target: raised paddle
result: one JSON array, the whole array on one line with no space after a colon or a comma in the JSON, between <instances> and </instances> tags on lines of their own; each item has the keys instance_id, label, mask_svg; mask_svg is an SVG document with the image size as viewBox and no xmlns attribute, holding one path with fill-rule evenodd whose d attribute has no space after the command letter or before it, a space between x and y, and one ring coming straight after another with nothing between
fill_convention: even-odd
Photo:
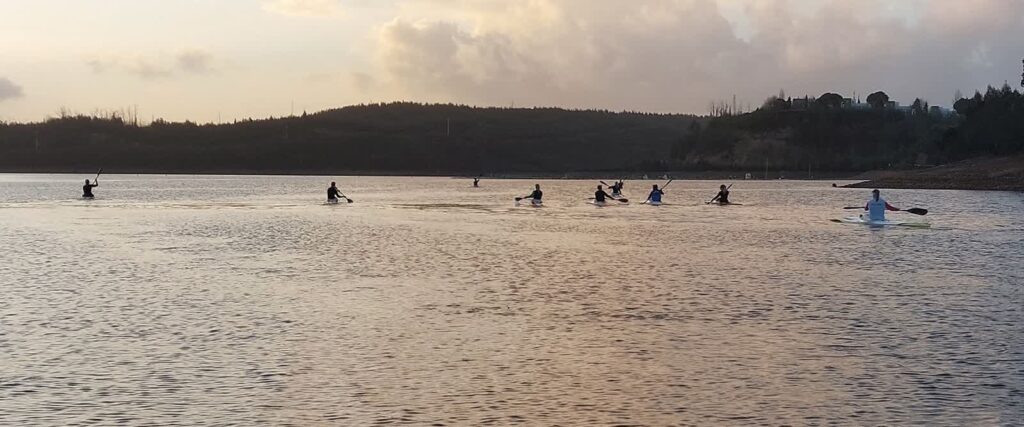
<instances>
[{"instance_id":1,"label":"raised paddle","mask_svg":"<svg viewBox=\"0 0 1024 427\"><path fill-rule=\"evenodd\" d=\"M348 202L346 203L353 203L353 200L349 198L343 194L339 191L338 194Z\"/></svg>"},{"instance_id":2,"label":"raised paddle","mask_svg":"<svg viewBox=\"0 0 1024 427\"><path fill-rule=\"evenodd\" d=\"M925 215L929 212L927 209L919 208L911 208L907 209L897 209L897 211L901 211L906 212L917 215ZM862 206L854 206L852 207L844 207L844 209L849 210L862 210L865 208Z\"/></svg>"},{"instance_id":3,"label":"raised paddle","mask_svg":"<svg viewBox=\"0 0 1024 427\"><path fill-rule=\"evenodd\" d=\"M98 180L98 178L104 169L100 168L97 173L94 179L94 182Z\"/></svg>"}]
</instances>

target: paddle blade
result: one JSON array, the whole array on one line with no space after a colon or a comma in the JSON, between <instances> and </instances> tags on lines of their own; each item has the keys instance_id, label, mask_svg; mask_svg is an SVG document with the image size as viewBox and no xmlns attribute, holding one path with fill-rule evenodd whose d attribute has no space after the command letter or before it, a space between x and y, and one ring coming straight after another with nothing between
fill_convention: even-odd
<instances>
[{"instance_id":1,"label":"paddle blade","mask_svg":"<svg viewBox=\"0 0 1024 427\"><path fill-rule=\"evenodd\" d=\"M524 199L523 197L516 197L513 199L517 202L520 201Z\"/></svg>"},{"instance_id":2,"label":"paddle blade","mask_svg":"<svg viewBox=\"0 0 1024 427\"><path fill-rule=\"evenodd\" d=\"M905 209L904 211L912 214L919 215L925 215L929 212L928 211L927 209L919 208L912 208L908 209Z\"/></svg>"},{"instance_id":3,"label":"paddle blade","mask_svg":"<svg viewBox=\"0 0 1024 427\"><path fill-rule=\"evenodd\" d=\"M615 199L622 203L628 203L629 201L628 199L624 198Z\"/></svg>"},{"instance_id":4,"label":"paddle blade","mask_svg":"<svg viewBox=\"0 0 1024 427\"><path fill-rule=\"evenodd\" d=\"M346 198L348 204L349 203L353 203L353 200L349 198Z\"/></svg>"}]
</instances>

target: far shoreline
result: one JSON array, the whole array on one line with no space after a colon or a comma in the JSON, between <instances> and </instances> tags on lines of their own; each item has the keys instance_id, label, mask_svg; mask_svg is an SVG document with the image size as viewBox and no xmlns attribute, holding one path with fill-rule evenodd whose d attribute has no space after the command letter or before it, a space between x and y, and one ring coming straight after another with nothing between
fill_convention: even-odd
<instances>
[{"instance_id":1,"label":"far shoreline","mask_svg":"<svg viewBox=\"0 0 1024 427\"><path fill-rule=\"evenodd\" d=\"M1024 156L974 159L950 164L909 170L855 171L784 171L752 172L729 170L689 171L619 171L525 172L508 171L476 174L468 171L428 170L405 171L342 169L333 170L311 169L251 169L239 168L179 169L130 168L104 167L103 174L140 175L281 176L384 176L407 177L447 177L455 179L542 179L546 180L569 179L611 180L615 179L640 180L646 175L649 180L677 179L682 180L721 180L735 182L749 181L758 182L786 180L797 181L845 181L839 188L869 188L892 189L995 191L1024 192ZM30 168L0 168L0 174L81 174L87 178L95 174L97 169L87 168L34 167Z\"/></svg>"}]
</instances>

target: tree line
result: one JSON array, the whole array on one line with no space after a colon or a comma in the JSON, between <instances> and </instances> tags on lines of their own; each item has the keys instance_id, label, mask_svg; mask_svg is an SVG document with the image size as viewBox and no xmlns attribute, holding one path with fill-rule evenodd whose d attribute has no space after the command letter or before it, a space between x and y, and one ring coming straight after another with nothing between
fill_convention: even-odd
<instances>
[{"instance_id":1,"label":"tree line","mask_svg":"<svg viewBox=\"0 0 1024 427\"><path fill-rule=\"evenodd\" d=\"M906 108L896 107L884 92L875 92L868 96L865 104L854 104L836 93L826 93L816 98L792 99L781 95L768 98L761 108L747 114L719 117L693 124L676 142L664 167L670 169L757 170L764 168L798 170L856 171L934 165L986 155L1005 156L1024 152L1024 95L1006 85L1000 88L989 87L984 94L976 92L973 97L956 100L953 112L934 107L919 98Z\"/></svg>"},{"instance_id":2,"label":"tree line","mask_svg":"<svg viewBox=\"0 0 1024 427\"><path fill-rule=\"evenodd\" d=\"M848 108L838 94L825 94L815 99L770 98L753 112L715 117L550 108L483 108L446 104L391 103L353 106L297 116L212 124L157 120L145 126L116 114L100 117L67 114L38 123L0 123L0 171L88 171L102 167L109 171L189 173L312 173L477 174L716 170L755 171L765 169L851 171L947 162L982 155L1020 154L1024 140L1024 96L1006 86L956 101L956 114L938 113L920 100L908 109L889 108L888 97L879 92L868 97L869 108Z\"/></svg>"}]
</instances>

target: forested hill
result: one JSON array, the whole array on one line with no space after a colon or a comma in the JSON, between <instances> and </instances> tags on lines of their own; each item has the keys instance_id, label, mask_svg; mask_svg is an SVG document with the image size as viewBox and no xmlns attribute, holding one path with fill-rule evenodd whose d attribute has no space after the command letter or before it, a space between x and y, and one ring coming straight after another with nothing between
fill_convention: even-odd
<instances>
[{"instance_id":1,"label":"forested hill","mask_svg":"<svg viewBox=\"0 0 1024 427\"><path fill-rule=\"evenodd\" d=\"M817 98L794 99L777 97L769 98L761 108L748 114L721 116L691 127L673 148L669 163L672 169L756 170L760 168L827 171L889 169L903 169L948 163L982 156L1009 156L1024 153L1024 95L1005 85L999 89L991 87L983 94L976 92L973 97L958 99L952 111L934 107L919 99L906 108L894 105L883 92L872 93L865 104L853 103L837 94L827 93Z\"/></svg>"},{"instance_id":2,"label":"forested hill","mask_svg":"<svg viewBox=\"0 0 1024 427\"><path fill-rule=\"evenodd\" d=\"M537 173L640 169L648 162L664 158L693 120L693 116L552 109L473 108L464 106L395 103L341 108L300 116L219 124L174 123L159 121L138 127L118 117L104 118L77 116L51 119L39 124L0 124L0 171L87 171L103 167L111 171L161 172L350 173L462 174Z\"/></svg>"},{"instance_id":3,"label":"forested hill","mask_svg":"<svg viewBox=\"0 0 1024 427\"><path fill-rule=\"evenodd\" d=\"M905 168L946 163L981 156L1006 156L1024 153L1024 95L1005 86L958 100L953 111L931 108L919 99L907 108L895 106L882 91L870 95L868 104L853 104L836 93L801 99L770 97L763 106L752 113L711 117L543 108L517 109L398 103L348 107L299 116L204 125L158 121L142 127L118 117L68 116L31 124L0 123L0 171L91 171L102 167L111 172L375 174L561 174L579 172L631 171L649 173L708 170L757 173L766 169L830 173Z\"/></svg>"}]
</instances>

